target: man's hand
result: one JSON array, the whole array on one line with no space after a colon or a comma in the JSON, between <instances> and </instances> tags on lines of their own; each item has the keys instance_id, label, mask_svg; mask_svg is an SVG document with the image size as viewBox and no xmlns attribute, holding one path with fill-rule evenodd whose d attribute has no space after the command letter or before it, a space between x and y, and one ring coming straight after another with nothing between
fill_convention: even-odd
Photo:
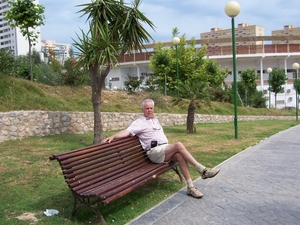
<instances>
[{"instance_id":1,"label":"man's hand","mask_svg":"<svg viewBox=\"0 0 300 225\"><path fill-rule=\"evenodd\" d=\"M113 135L102 140L101 143L109 143L115 139L115 138L119 139L117 138L123 138L129 136L130 136L130 132L126 130L123 130L119 132L114 135Z\"/></svg>"},{"instance_id":2,"label":"man's hand","mask_svg":"<svg viewBox=\"0 0 300 225\"><path fill-rule=\"evenodd\" d=\"M102 140L101 143L110 143L114 138L114 136L109 136L111 137L108 137Z\"/></svg>"}]
</instances>

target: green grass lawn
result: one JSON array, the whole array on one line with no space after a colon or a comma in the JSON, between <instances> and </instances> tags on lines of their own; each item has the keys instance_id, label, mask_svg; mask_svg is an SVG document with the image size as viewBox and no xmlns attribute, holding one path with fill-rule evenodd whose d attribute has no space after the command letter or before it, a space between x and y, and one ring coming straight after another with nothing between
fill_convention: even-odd
<instances>
[{"instance_id":1,"label":"green grass lawn","mask_svg":"<svg viewBox=\"0 0 300 225\"><path fill-rule=\"evenodd\" d=\"M73 197L65 182L60 168L57 162L48 160L50 155L90 145L93 141L93 133L79 135L62 135L42 137L30 137L20 140L0 143L0 174L1 178L0 191L0 224L10 225L23 224L47 224L51 225L72 224L97 224L94 214L88 209L80 209L73 219L68 218L73 206ZM239 138L234 140L234 127L232 123L210 124L196 124L197 132L193 134L187 134L184 126L164 127L170 142L181 141L203 165L210 167L214 167L241 151L278 132L297 125L296 121L259 121L239 122ZM186 186L180 182L176 174L170 171L129 194L117 200L106 206L101 206L100 210L108 224L121 225L131 220L176 192ZM47 217L42 214L47 209L58 209L59 216ZM27 214L38 221L17 219ZM191 169L193 179L199 178L197 172L192 168ZM109 135L116 132L112 131L104 134Z\"/></svg>"}]
</instances>

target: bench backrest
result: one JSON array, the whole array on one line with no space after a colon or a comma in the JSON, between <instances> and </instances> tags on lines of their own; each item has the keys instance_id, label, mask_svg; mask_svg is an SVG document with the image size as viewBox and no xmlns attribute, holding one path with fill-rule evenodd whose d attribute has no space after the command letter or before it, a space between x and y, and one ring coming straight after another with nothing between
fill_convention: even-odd
<instances>
[{"instance_id":1,"label":"bench backrest","mask_svg":"<svg viewBox=\"0 0 300 225\"><path fill-rule=\"evenodd\" d=\"M121 172L130 170L135 165L141 165L149 160L144 153L138 138L134 137L130 137L122 139L116 140L111 143L97 144L84 148L64 153L54 155L49 159L56 159L58 160L63 171L63 174L69 187L73 190L83 189L85 185L88 186L93 182L101 183L101 180L108 182L109 178Z\"/></svg>"},{"instance_id":2,"label":"bench backrest","mask_svg":"<svg viewBox=\"0 0 300 225\"><path fill-rule=\"evenodd\" d=\"M55 159L59 161L63 174L68 185L74 194L79 195L82 197L95 197L100 198L103 204L107 204L128 193L178 165L178 163L172 162L164 164L158 164L152 163L146 155L137 137L126 137L128 138L117 139L110 143L98 144L64 153L56 154L50 157L51 161Z\"/></svg>"}]
</instances>

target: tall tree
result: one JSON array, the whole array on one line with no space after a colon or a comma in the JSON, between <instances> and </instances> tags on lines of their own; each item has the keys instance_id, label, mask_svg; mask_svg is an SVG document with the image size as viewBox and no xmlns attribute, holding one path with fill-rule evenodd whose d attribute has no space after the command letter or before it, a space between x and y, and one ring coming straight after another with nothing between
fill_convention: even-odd
<instances>
[{"instance_id":1,"label":"tall tree","mask_svg":"<svg viewBox=\"0 0 300 225\"><path fill-rule=\"evenodd\" d=\"M148 26L154 30L154 25L139 9L142 0L134 0L131 7L127 5L121 0L92 0L92 2L80 5L78 7L83 7L79 12L82 16L86 16L89 23L89 31L86 33L81 29L81 37L77 34L78 41L74 41L74 46L78 51L78 59L77 68L86 68L91 81L92 93L92 101L94 113L94 143L99 143L103 137L103 131L101 113L101 95L102 89L105 85L105 79L112 68L126 52L130 53L134 51L142 52L144 44L153 39L144 26Z\"/></svg>"},{"instance_id":2,"label":"tall tree","mask_svg":"<svg viewBox=\"0 0 300 225\"><path fill-rule=\"evenodd\" d=\"M217 62L206 58L206 53L207 47L203 46L200 50L196 46L195 40L192 38L190 43L186 44L185 34L180 37L180 42L177 47L178 53L178 57L179 81L177 86L176 65L176 49L172 46L167 48L163 47L162 43L158 43L155 48L155 53L150 58L150 67L153 72L161 91L168 82L169 95L177 96L177 89L179 94L179 98L174 99L172 103L174 106L179 104L184 105L188 102L187 119L187 132L195 132L194 121L195 113L196 109L201 107L202 104L210 105L212 89L222 88L224 81L228 74L228 69L221 69ZM174 37L179 35L179 31L177 28L173 28L172 35Z\"/></svg>"},{"instance_id":3,"label":"tall tree","mask_svg":"<svg viewBox=\"0 0 300 225\"><path fill-rule=\"evenodd\" d=\"M167 93L167 87L171 87L171 90L174 89L174 84L175 77L170 77L170 73L172 60L172 57L170 53L170 49L166 48L163 48L162 43L158 42L154 49L155 53L150 57L150 66L151 70L155 73L155 75L148 78L146 82L149 83L152 81L157 84L158 84L158 88L162 91L163 89L166 96ZM173 93L168 93L169 95Z\"/></svg>"},{"instance_id":4,"label":"tall tree","mask_svg":"<svg viewBox=\"0 0 300 225\"><path fill-rule=\"evenodd\" d=\"M227 77L229 72L227 68L223 69L221 69L220 64L215 60L211 60L213 59L206 58L204 61L203 67L208 79L209 85L211 88L216 89L220 87L224 84L225 78Z\"/></svg>"},{"instance_id":5,"label":"tall tree","mask_svg":"<svg viewBox=\"0 0 300 225\"><path fill-rule=\"evenodd\" d=\"M249 96L249 92L251 93L255 92L257 84L255 83L256 77L255 73L255 69L251 68L247 68L247 69L242 71L241 74L240 73L241 79L240 84L242 84L244 88L244 94L243 92L245 104L247 106L249 106L249 101L248 103Z\"/></svg>"},{"instance_id":6,"label":"tall tree","mask_svg":"<svg viewBox=\"0 0 300 225\"><path fill-rule=\"evenodd\" d=\"M241 71L240 78L241 76L241 80L237 82L237 87L241 102L245 104L242 105L244 106L259 108L265 108L266 106L266 101L263 95L263 92L257 90L257 85L256 80L258 76L255 73L255 69L253 68L248 68L245 70Z\"/></svg>"},{"instance_id":7,"label":"tall tree","mask_svg":"<svg viewBox=\"0 0 300 225\"><path fill-rule=\"evenodd\" d=\"M282 86L286 83L287 79L288 79L284 69L273 69L271 73L270 72L269 81L270 87L269 91L274 92L275 100L275 108L277 108L277 94L279 93L283 93L284 91L284 87Z\"/></svg>"},{"instance_id":8,"label":"tall tree","mask_svg":"<svg viewBox=\"0 0 300 225\"><path fill-rule=\"evenodd\" d=\"M180 104L184 106L187 102L187 132L195 132L194 122L195 112L203 103L208 104L210 99L209 84L210 73L208 69L213 63L206 61L205 57L206 51L206 47L204 47L199 50L196 46L195 39L191 40L190 44L186 44L185 34L180 37L180 42L178 46L178 57L179 81L177 84L176 68L177 70L176 61L176 51L175 47L164 48L160 42L155 48L155 52L150 59L151 60L150 67L154 74L160 87L164 86L167 81L169 89L169 95L177 95L177 90L180 96L172 101L173 106ZM177 28L174 28L172 32L173 37L178 36L179 32ZM219 76L216 73L215 76Z\"/></svg>"},{"instance_id":9,"label":"tall tree","mask_svg":"<svg viewBox=\"0 0 300 225\"><path fill-rule=\"evenodd\" d=\"M29 56L30 74L30 78L33 82L32 62L31 53L32 47L37 41L39 36L39 32L37 29L39 26L44 25L44 18L45 20L44 13L45 9L44 6L34 3L33 0L9 0L8 2L9 6L9 10L5 12L5 18L9 23L12 28L17 27L19 28L23 36L25 36L28 41L29 47Z\"/></svg>"},{"instance_id":10,"label":"tall tree","mask_svg":"<svg viewBox=\"0 0 300 225\"><path fill-rule=\"evenodd\" d=\"M175 46L164 48L160 42L155 48L155 52L150 58L150 67L153 72L158 84L162 89L167 81L168 84L169 95L177 96L177 66L176 51ZM177 47L178 53L178 80L179 80L178 84L185 81L189 78L194 78L200 76L204 77L207 74L203 74L201 66L203 65L204 61L204 57L206 53L206 48L204 47L199 50L196 46L195 40L196 39L192 38L190 43L186 45L186 38L184 34L180 38L180 42ZM177 28L173 28L172 35L174 37L179 35L179 32Z\"/></svg>"}]
</instances>

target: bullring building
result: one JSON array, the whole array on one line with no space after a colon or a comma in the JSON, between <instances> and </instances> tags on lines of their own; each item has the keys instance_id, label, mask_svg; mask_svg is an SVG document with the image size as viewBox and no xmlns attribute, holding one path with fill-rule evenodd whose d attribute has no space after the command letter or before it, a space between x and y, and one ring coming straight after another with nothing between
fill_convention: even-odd
<instances>
[{"instance_id":1,"label":"bullring building","mask_svg":"<svg viewBox=\"0 0 300 225\"><path fill-rule=\"evenodd\" d=\"M236 56L237 80L240 80L239 73L248 68L254 68L259 78L256 82L258 90L263 92L266 100L267 107L287 108L291 107L295 108L296 104L296 93L293 86L296 73L292 66L295 62L300 64L300 29L291 25L286 25L283 29L272 31L272 35L268 36L264 36L264 28L260 26L245 24L240 24L235 28L236 40ZM146 51L139 53L133 53L124 55L115 69L112 69L107 78L107 85L110 81L115 89L124 89L124 83L127 79L127 75L136 76L145 83L148 78L153 73L149 67L150 62L149 58L154 52L155 44L145 45ZM197 47L201 48L205 44L208 48L206 57L217 60L222 68L227 68L230 72L225 80L226 84L232 84L233 80L232 69L233 65L231 29L212 28L210 32L200 34L200 39L196 40ZM288 79L284 87L284 93L277 94L276 103L274 93L268 93L268 81L269 75L267 71L268 68L276 69L284 69ZM173 42L165 42L163 46L172 46Z\"/></svg>"}]
</instances>

